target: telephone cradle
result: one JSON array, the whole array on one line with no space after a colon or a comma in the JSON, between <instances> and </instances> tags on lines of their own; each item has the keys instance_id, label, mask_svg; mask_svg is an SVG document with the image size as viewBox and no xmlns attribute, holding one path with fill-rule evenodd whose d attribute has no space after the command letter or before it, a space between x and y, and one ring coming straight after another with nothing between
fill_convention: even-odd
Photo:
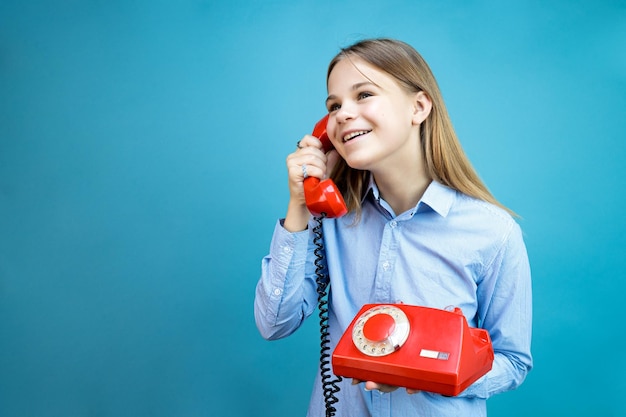
<instances>
[{"instance_id":1,"label":"telephone cradle","mask_svg":"<svg viewBox=\"0 0 626 417\"><path fill-rule=\"evenodd\" d=\"M494 357L490 336L486 330L469 327L461 309L457 308L453 311L401 304L368 304L363 306L339 341L332 355L332 367L335 375L437 393L449 396L456 396L491 369Z\"/></svg>"}]
</instances>

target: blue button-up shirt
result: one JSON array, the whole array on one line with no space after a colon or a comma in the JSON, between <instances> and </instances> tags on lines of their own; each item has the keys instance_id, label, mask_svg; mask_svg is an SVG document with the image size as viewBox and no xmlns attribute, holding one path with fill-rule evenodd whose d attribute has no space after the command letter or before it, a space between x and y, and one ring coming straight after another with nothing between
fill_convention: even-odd
<instances>
[{"instance_id":1,"label":"blue button-up shirt","mask_svg":"<svg viewBox=\"0 0 626 417\"><path fill-rule=\"evenodd\" d=\"M495 356L492 370L456 397L448 397L426 392L410 395L402 388L387 394L364 390L363 384L352 385L350 380L342 380L337 407L337 416L434 416L477 417L486 415L486 399L495 394L517 388L531 368L531 284L529 263L520 228L508 213L494 205L472 198L433 181L417 205L411 210L397 215L380 196L373 181L364 202L361 220L356 224L352 213L338 219L324 219L323 230L327 267L330 278L329 320L332 349L361 307L367 303L402 303L439 308L460 307L470 326L487 328L492 340ZM307 231L290 233L277 222L269 253L262 261L262 277L257 286L254 309L257 326L264 338L275 339L290 335L315 311L317 300L313 246L312 223ZM311 399L308 416L325 416L321 382L318 374Z\"/></svg>"}]
</instances>

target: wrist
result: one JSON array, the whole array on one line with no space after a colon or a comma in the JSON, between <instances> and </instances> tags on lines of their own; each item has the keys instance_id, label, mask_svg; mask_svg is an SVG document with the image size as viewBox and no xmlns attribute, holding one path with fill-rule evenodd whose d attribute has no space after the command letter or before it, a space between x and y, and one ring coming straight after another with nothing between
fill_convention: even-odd
<instances>
[{"instance_id":1,"label":"wrist","mask_svg":"<svg viewBox=\"0 0 626 417\"><path fill-rule=\"evenodd\" d=\"M284 221L283 226L287 231L292 232L297 232L305 230L307 228L310 217L310 213L307 208L305 204L300 204L290 201Z\"/></svg>"}]
</instances>

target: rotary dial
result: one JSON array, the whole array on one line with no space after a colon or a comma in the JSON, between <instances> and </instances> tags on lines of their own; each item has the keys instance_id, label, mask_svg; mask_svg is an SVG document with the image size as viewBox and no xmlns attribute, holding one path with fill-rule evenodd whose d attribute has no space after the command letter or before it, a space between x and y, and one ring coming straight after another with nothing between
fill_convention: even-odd
<instances>
[{"instance_id":1,"label":"rotary dial","mask_svg":"<svg viewBox=\"0 0 626 417\"><path fill-rule=\"evenodd\" d=\"M391 305L382 305L373 307L362 314L353 327L352 338L355 345L361 352L369 356L385 356L395 351L401 347L408 338L410 328L408 319L404 312L399 308Z\"/></svg>"}]
</instances>

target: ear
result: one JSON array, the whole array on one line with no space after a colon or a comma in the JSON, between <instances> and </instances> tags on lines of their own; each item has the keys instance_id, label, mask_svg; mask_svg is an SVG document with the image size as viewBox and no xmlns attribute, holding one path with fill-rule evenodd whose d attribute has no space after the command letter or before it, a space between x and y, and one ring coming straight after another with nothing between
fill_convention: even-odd
<instances>
[{"instance_id":1,"label":"ear","mask_svg":"<svg viewBox=\"0 0 626 417\"><path fill-rule=\"evenodd\" d=\"M422 91L416 92L413 97L413 116L412 121L414 125L420 125L429 115L432 109L432 102L430 98L427 94Z\"/></svg>"}]
</instances>

